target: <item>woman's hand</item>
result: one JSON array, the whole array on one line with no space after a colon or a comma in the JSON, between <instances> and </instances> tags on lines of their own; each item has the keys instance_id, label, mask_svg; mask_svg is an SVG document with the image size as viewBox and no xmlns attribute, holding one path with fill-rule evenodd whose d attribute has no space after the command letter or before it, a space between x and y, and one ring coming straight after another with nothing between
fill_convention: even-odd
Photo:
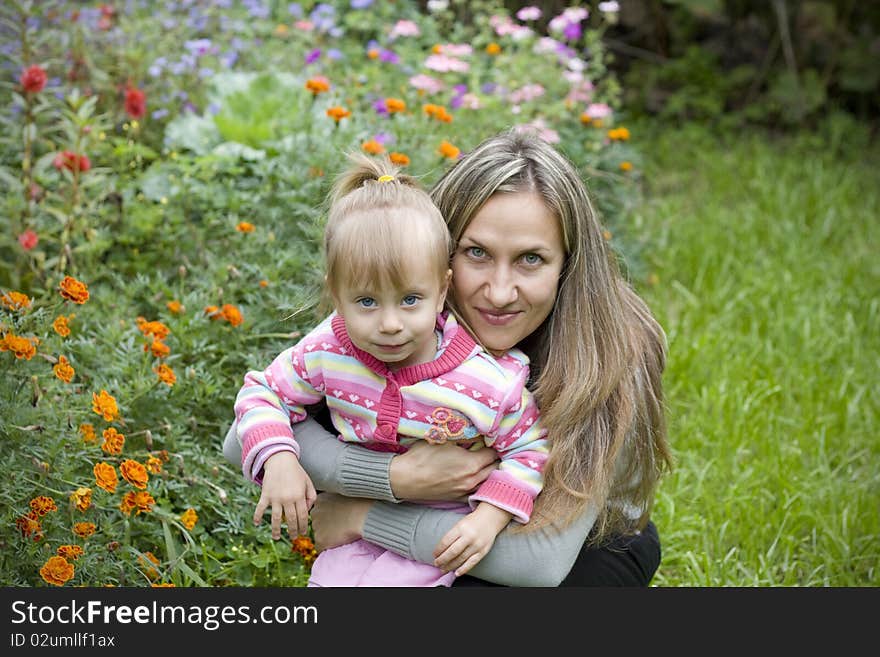
<instances>
[{"instance_id":1,"label":"woman's hand","mask_svg":"<svg viewBox=\"0 0 880 657\"><path fill-rule=\"evenodd\" d=\"M373 501L361 498L349 498L333 493L323 492L318 495L312 508L311 517L316 549L320 551L356 541L361 538L365 520Z\"/></svg>"},{"instance_id":2,"label":"woman's hand","mask_svg":"<svg viewBox=\"0 0 880 657\"><path fill-rule=\"evenodd\" d=\"M424 441L417 441L403 454L394 457L391 461L389 474L392 490L397 499L416 501L465 501L499 464L498 452L488 447L471 452L450 442L434 446Z\"/></svg>"}]
</instances>

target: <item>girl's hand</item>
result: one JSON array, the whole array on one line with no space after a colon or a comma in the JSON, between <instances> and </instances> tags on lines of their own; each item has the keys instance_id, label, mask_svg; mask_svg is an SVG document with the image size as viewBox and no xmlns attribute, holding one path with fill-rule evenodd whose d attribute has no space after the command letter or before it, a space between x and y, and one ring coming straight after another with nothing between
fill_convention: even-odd
<instances>
[{"instance_id":1,"label":"girl's hand","mask_svg":"<svg viewBox=\"0 0 880 657\"><path fill-rule=\"evenodd\" d=\"M271 530L273 539L278 540L281 536L281 527L282 515L286 520L289 535L292 539L298 536L308 534L308 519L309 510L315 502L316 492L310 478L303 469L294 453L287 450L272 455L265 463L261 496L255 510L253 521L258 526L266 509L271 505Z\"/></svg>"},{"instance_id":2,"label":"girl's hand","mask_svg":"<svg viewBox=\"0 0 880 657\"><path fill-rule=\"evenodd\" d=\"M446 572L454 569L456 576L464 575L474 567L491 549L497 536L507 525L512 518L512 514L486 502L480 502L475 510L465 516L445 534L434 551L435 560L434 565Z\"/></svg>"},{"instance_id":3,"label":"girl's hand","mask_svg":"<svg viewBox=\"0 0 880 657\"><path fill-rule=\"evenodd\" d=\"M355 541L361 538L365 520L373 501L361 498L349 498L333 493L323 492L317 496L312 513L312 526L316 548L319 552L324 550Z\"/></svg>"},{"instance_id":4,"label":"girl's hand","mask_svg":"<svg viewBox=\"0 0 880 657\"><path fill-rule=\"evenodd\" d=\"M469 451L449 442L435 446L424 441L416 441L406 453L395 456L391 461L389 473L392 490L397 499L416 501L465 501L499 464L499 457L496 451L490 448Z\"/></svg>"}]
</instances>

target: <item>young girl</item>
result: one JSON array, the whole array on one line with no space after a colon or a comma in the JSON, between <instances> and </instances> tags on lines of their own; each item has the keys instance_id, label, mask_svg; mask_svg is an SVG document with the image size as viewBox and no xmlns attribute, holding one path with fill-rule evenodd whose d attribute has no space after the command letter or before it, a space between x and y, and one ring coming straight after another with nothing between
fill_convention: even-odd
<instances>
[{"instance_id":1,"label":"young girl","mask_svg":"<svg viewBox=\"0 0 880 657\"><path fill-rule=\"evenodd\" d=\"M528 358L516 349L495 358L485 351L444 307L450 280L450 238L443 218L426 193L411 178L400 174L388 161L352 155L354 165L338 179L333 189L325 234L326 284L336 310L297 344L281 353L266 370L248 372L234 404L244 475L263 486L253 519L257 524L268 506L272 507L272 537L279 538L283 511L291 537L308 532L308 512L317 495L310 479L299 463L295 424L307 418L305 406L325 400L340 439L380 451L403 452L417 440L437 444L452 441L474 450L487 445L499 453L501 464L458 509L469 511L441 540L438 547L449 559L460 559L462 565L452 573L408 559L361 540L322 552L313 566L309 586L447 586L479 562L511 519L526 524L542 482L542 472L548 451L545 434L538 421L538 409L525 384L528 377Z\"/></svg>"}]
</instances>

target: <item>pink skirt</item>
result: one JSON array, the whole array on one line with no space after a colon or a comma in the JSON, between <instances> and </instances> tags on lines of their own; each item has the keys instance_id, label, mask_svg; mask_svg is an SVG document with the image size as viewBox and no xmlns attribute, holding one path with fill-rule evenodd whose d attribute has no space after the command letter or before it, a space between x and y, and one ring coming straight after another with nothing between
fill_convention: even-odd
<instances>
[{"instance_id":1,"label":"pink skirt","mask_svg":"<svg viewBox=\"0 0 880 657\"><path fill-rule=\"evenodd\" d=\"M407 559L395 553L363 540L357 541L320 552L312 566L311 575L308 583L308 587L421 587L450 586L455 579L454 571L446 573L434 566Z\"/></svg>"}]
</instances>

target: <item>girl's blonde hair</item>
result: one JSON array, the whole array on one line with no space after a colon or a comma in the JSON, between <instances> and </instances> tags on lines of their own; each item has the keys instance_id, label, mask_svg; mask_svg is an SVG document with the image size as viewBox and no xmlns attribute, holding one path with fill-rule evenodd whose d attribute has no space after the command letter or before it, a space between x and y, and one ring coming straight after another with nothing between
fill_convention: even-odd
<instances>
[{"instance_id":1,"label":"girl's blonde hair","mask_svg":"<svg viewBox=\"0 0 880 657\"><path fill-rule=\"evenodd\" d=\"M371 158L359 153L348 154L350 166L336 178L329 197L329 210L324 235L327 288L334 296L343 284L355 282L362 283L402 285L413 264L428 262L435 271L439 282L445 281L451 253L451 242L447 227L438 209L416 179L401 172L387 157Z\"/></svg>"},{"instance_id":2,"label":"girl's blonde hair","mask_svg":"<svg viewBox=\"0 0 880 657\"><path fill-rule=\"evenodd\" d=\"M609 252L585 186L574 166L557 150L533 134L511 131L486 140L463 158L433 187L432 194L456 245L474 216L493 195L523 192L537 193L561 224L566 257L553 310L541 327L519 345L531 356L533 388L550 439L551 451L545 470L545 483L526 531L549 524L565 525L590 507L599 511L592 538L597 543L610 536L630 533L646 525L661 473L672 464L666 437L661 380L666 358L666 336L644 303L623 278L613 254ZM455 309L454 285L448 302Z\"/></svg>"}]
</instances>

